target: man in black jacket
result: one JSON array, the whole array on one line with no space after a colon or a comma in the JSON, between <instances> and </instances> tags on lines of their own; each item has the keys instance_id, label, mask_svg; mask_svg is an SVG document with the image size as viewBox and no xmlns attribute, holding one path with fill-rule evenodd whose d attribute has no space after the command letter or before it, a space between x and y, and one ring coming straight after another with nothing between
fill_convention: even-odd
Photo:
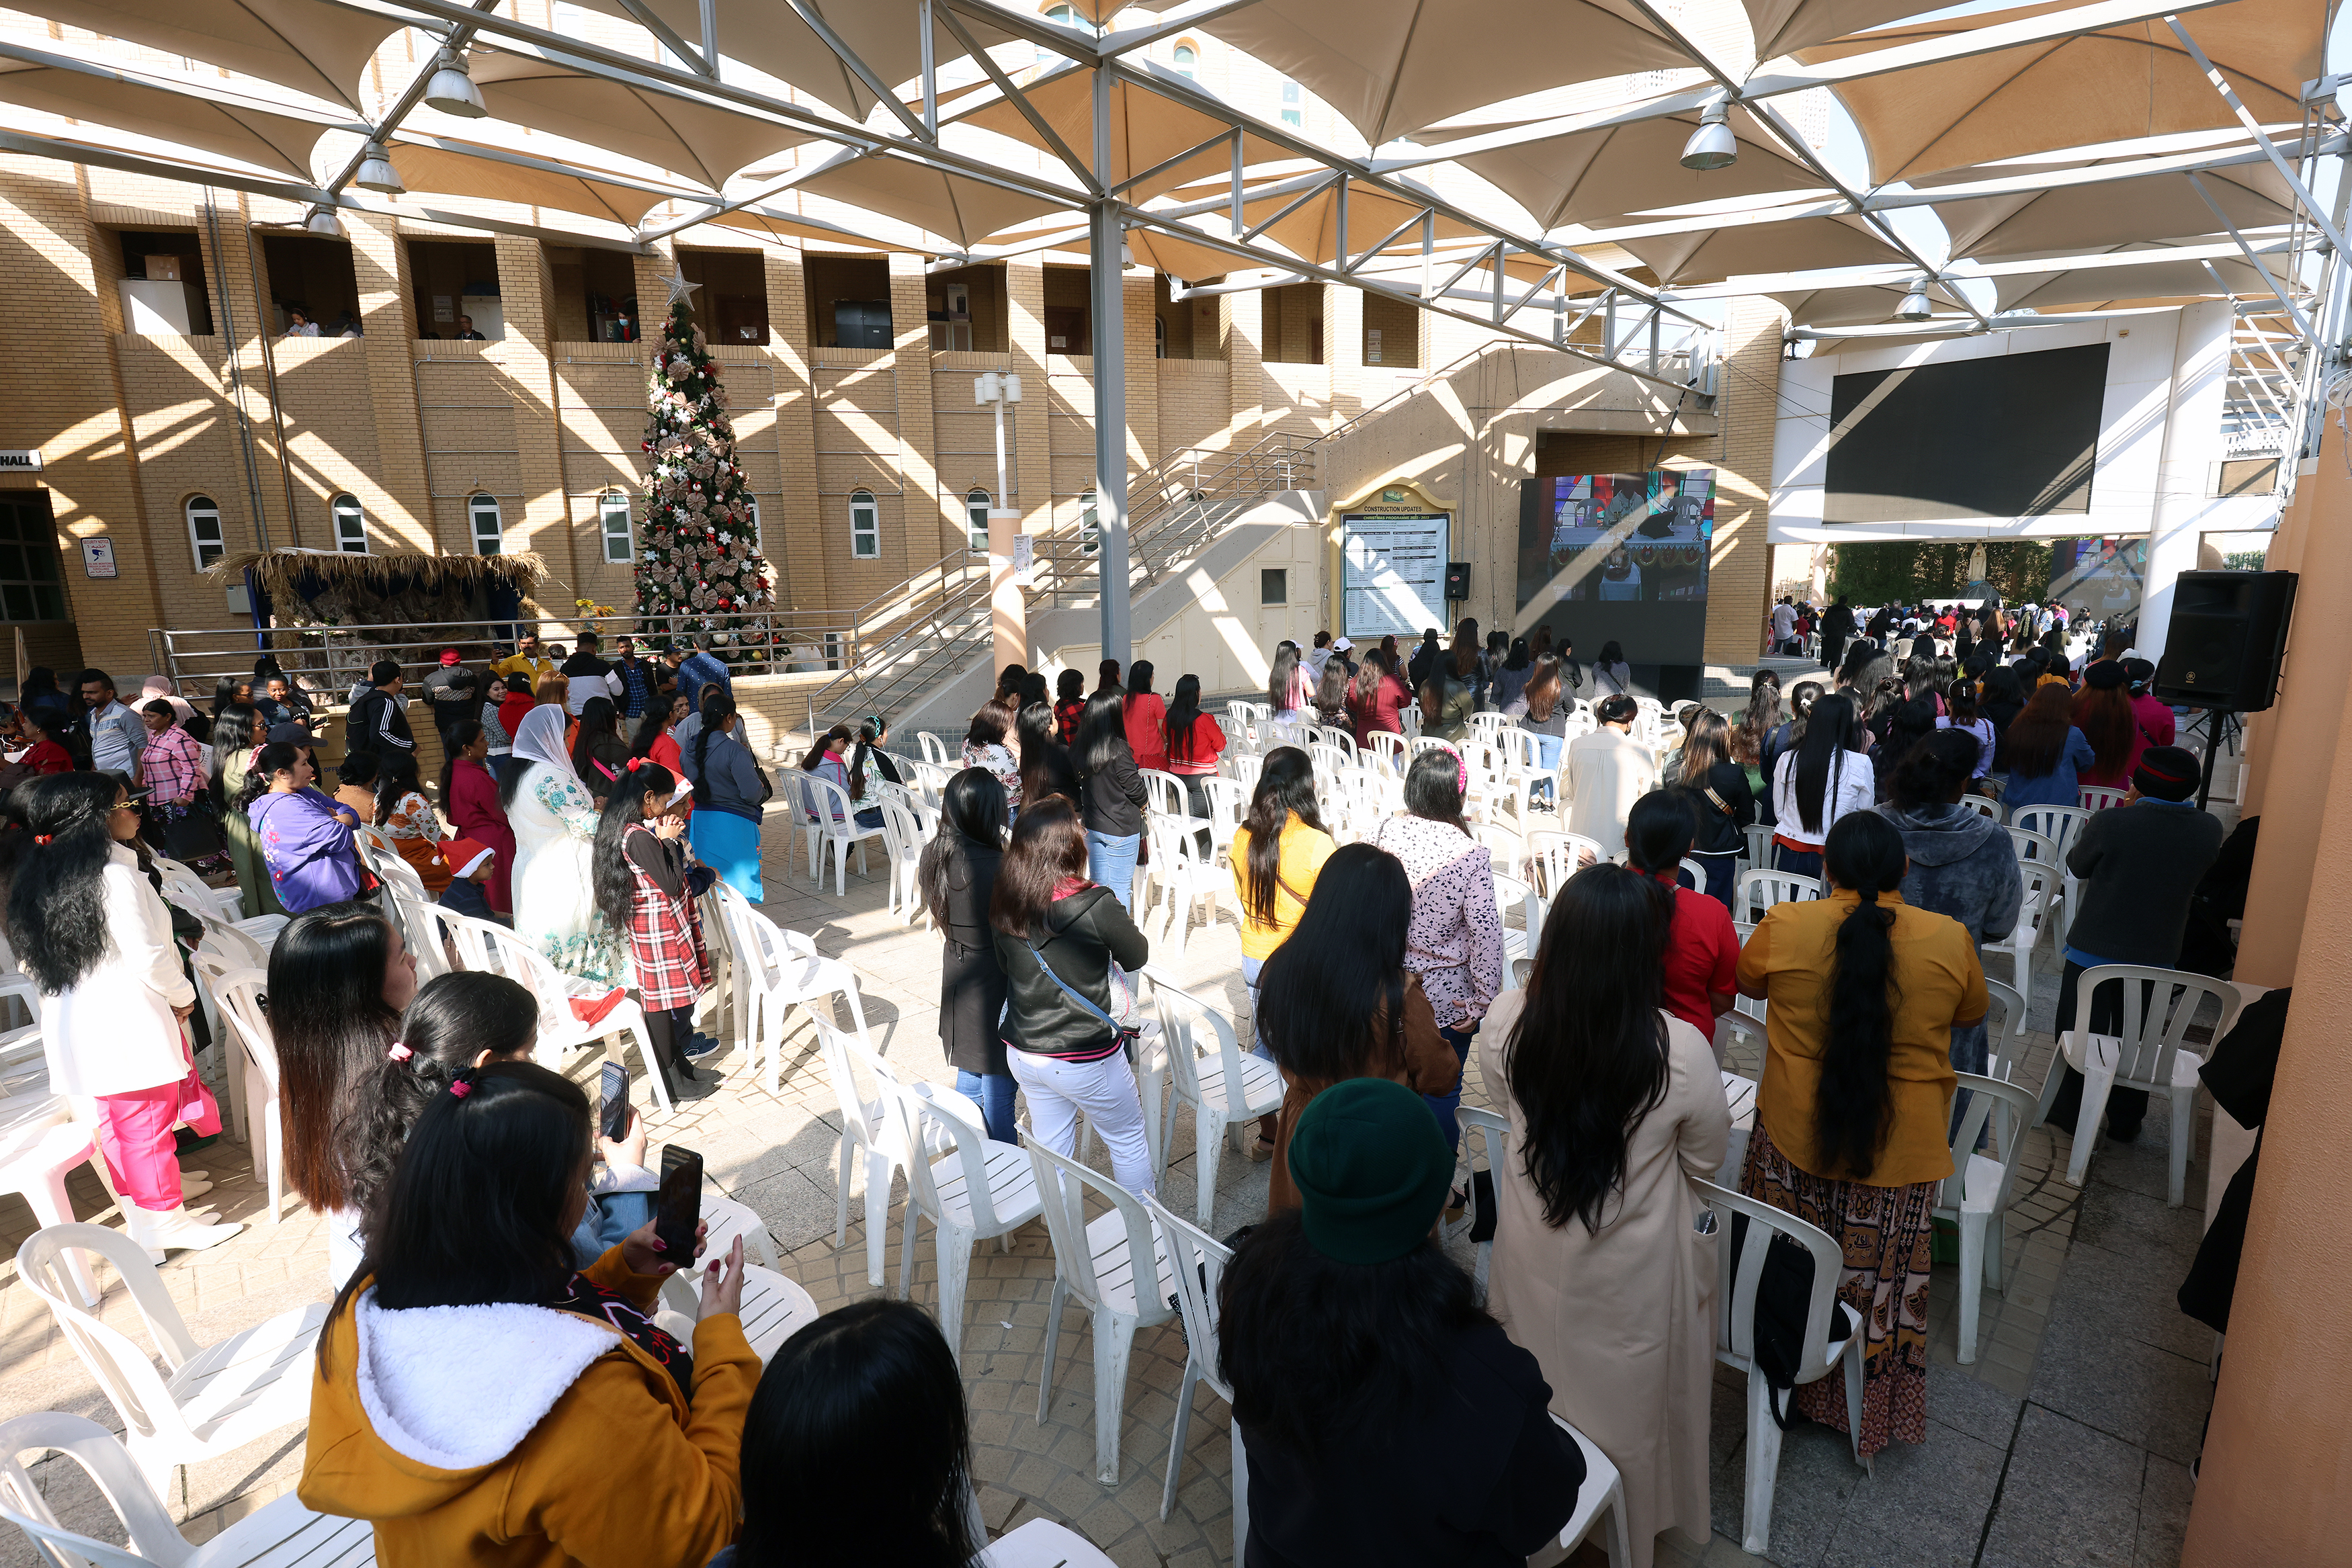
<instances>
[{"instance_id":1,"label":"man in black jacket","mask_svg":"<svg viewBox=\"0 0 2352 1568\"><path fill-rule=\"evenodd\" d=\"M2109 964L2173 968L2178 964L2193 894L2221 850L2224 832L2219 821L2192 803L2200 770L2197 755L2177 747L2151 747L2142 754L2124 804L2097 812L2075 830L2066 852L2067 871L2083 880L2079 904L2068 930L2055 1027L2061 1035L2076 1025L2078 980L2085 969ZM2148 1105L2147 1092L2118 1088L2111 1091L2106 1106L2106 1134L2123 1143L2136 1138ZM2092 1032L2113 1033L2121 1027L2123 998L2119 982L2105 986L2092 999L2088 1027ZM2052 1126L2072 1130L2085 1080L2072 1067L2047 1119Z\"/></svg>"},{"instance_id":2,"label":"man in black jacket","mask_svg":"<svg viewBox=\"0 0 2352 1568\"><path fill-rule=\"evenodd\" d=\"M382 658L370 668L369 685L352 703L346 723L345 751L404 752L414 754L415 743L404 712L404 676L397 661Z\"/></svg>"}]
</instances>

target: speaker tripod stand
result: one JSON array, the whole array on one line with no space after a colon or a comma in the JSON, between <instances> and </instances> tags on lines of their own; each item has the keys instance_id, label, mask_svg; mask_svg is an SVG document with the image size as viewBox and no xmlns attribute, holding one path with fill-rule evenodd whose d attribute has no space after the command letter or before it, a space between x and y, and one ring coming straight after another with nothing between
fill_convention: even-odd
<instances>
[{"instance_id":1,"label":"speaker tripod stand","mask_svg":"<svg viewBox=\"0 0 2352 1568\"><path fill-rule=\"evenodd\" d=\"M2242 730L2242 722L2235 709L2205 709L2204 714L2204 753L2198 798L2198 809L2204 810L2209 800L2217 758L2224 745L2234 746ZM2197 728L2197 721L2192 720L2189 728Z\"/></svg>"}]
</instances>

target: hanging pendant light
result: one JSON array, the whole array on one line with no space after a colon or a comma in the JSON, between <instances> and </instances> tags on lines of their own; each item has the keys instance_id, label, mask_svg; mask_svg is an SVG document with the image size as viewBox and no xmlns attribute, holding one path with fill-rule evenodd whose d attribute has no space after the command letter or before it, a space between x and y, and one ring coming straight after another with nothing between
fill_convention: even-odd
<instances>
[{"instance_id":1,"label":"hanging pendant light","mask_svg":"<svg viewBox=\"0 0 2352 1568\"><path fill-rule=\"evenodd\" d=\"M1928 320L1932 315L1932 304L1926 291L1928 279L1918 276L1912 280L1909 289L1902 298L1895 314L1895 319L1906 322L1917 322Z\"/></svg>"},{"instance_id":2,"label":"hanging pendant light","mask_svg":"<svg viewBox=\"0 0 2352 1568\"><path fill-rule=\"evenodd\" d=\"M489 112L478 87L471 80L463 55L446 47L440 49L423 99L427 107L440 112L466 118L481 118Z\"/></svg>"},{"instance_id":3,"label":"hanging pendant light","mask_svg":"<svg viewBox=\"0 0 2352 1568\"><path fill-rule=\"evenodd\" d=\"M304 221L304 228L310 234L316 236L333 239L341 239L347 237L344 226L332 207L322 205L313 205L309 209Z\"/></svg>"},{"instance_id":4,"label":"hanging pendant light","mask_svg":"<svg viewBox=\"0 0 2352 1568\"><path fill-rule=\"evenodd\" d=\"M405 187L382 144L372 141L365 145L363 158L352 182L362 189L394 196L404 193Z\"/></svg>"},{"instance_id":5,"label":"hanging pendant light","mask_svg":"<svg viewBox=\"0 0 2352 1568\"><path fill-rule=\"evenodd\" d=\"M1727 105L1719 99L1704 108L1699 124L1687 141L1679 160L1682 166L1696 171L1706 172L1727 167L1736 162L1738 153L1737 139L1727 127Z\"/></svg>"}]
</instances>

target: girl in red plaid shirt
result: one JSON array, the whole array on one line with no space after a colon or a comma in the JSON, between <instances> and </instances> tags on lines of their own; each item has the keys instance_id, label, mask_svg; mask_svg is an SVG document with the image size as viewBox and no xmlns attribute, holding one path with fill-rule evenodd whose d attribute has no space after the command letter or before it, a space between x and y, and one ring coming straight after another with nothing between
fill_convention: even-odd
<instances>
[{"instance_id":1,"label":"girl in red plaid shirt","mask_svg":"<svg viewBox=\"0 0 2352 1568\"><path fill-rule=\"evenodd\" d=\"M712 1092L718 1075L697 1072L687 1053L694 1006L709 982L709 963L696 901L715 878L709 869L696 862L686 841L685 795L675 774L646 758L627 762L603 815L596 841L594 872L597 904L613 927L625 929L639 1000L652 1038L653 1054L673 1098L697 1099Z\"/></svg>"}]
</instances>

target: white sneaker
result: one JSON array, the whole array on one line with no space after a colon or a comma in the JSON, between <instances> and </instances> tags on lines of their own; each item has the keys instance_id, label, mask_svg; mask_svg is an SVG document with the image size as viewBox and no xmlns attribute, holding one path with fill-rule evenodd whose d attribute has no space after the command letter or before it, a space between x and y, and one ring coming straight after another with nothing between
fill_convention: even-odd
<instances>
[{"instance_id":1,"label":"white sneaker","mask_svg":"<svg viewBox=\"0 0 2352 1568\"><path fill-rule=\"evenodd\" d=\"M182 1171L180 1188L184 1200L192 1199L211 1191L213 1185L208 1179L204 1179L205 1173Z\"/></svg>"},{"instance_id":2,"label":"white sneaker","mask_svg":"<svg viewBox=\"0 0 2352 1568\"><path fill-rule=\"evenodd\" d=\"M187 1213L184 1207L163 1211L143 1209L134 1205L123 1207L129 1234L148 1251L151 1260L160 1265L168 1250L209 1249L229 1239L245 1228L241 1222L207 1223Z\"/></svg>"}]
</instances>

